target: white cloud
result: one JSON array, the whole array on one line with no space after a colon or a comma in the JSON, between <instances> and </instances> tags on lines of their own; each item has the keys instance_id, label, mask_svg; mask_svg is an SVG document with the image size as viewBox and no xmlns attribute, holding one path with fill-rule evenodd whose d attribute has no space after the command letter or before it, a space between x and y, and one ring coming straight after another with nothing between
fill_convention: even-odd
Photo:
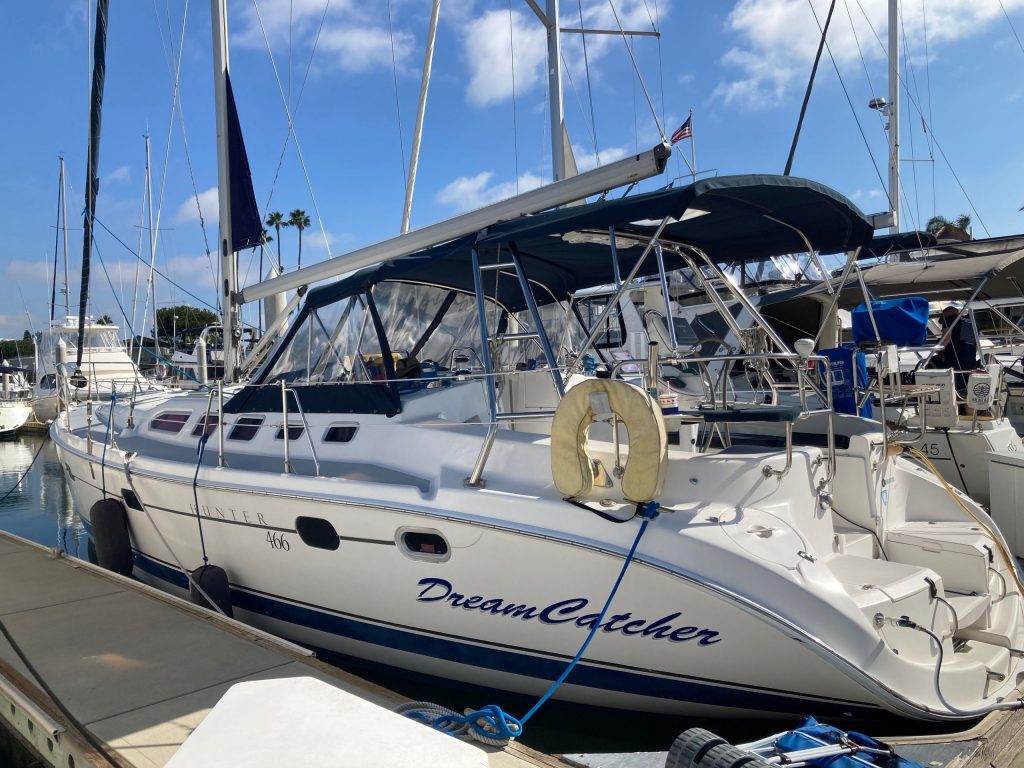
<instances>
[{"instance_id":1,"label":"white cloud","mask_svg":"<svg viewBox=\"0 0 1024 768\"><path fill-rule=\"evenodd\" d=\"M739 0L728 17L727 28L738 37L737 43L724 54L722 61L726 68L738 72L734 78L720 82L713 94L726 103L753 109L769 108L797 90L806 80L820 39L820 31L807 0ZM928 32L929 53L933 55L944 44L973 34L1003 15L998 0L928 0L926 21L922 15L922 4L905 3L902 10L902 26L905 30L909 56L913 62L923 63L925 28ZM829 31L829 47L841 71L861 70L861 52L869 63L885 61L886 55L887 0L860 0L849 5L849 16L844 7L837 6ZM823 24L831 0L811 0L819 21ZM1007 10L1024 7L1024 0L1001 0ZM832 66L826 58L818 72L829 74Z\"/></svg>"},{"instance_id":2,"label":"white cloud","mask_svg":"<svg viewBox=\"0 0 1024 768\"><path fill-rule=\"evenodd\" d=\"M585 172L593 169L601 165L605 165L620 159L632 153L631 149L627 147L608 147L601 149L596 153L578 144L572 144L572 150L579 172Z\"/></svg>"},{"instance_id":3,"label":"white cloud","mask_svg":"<svg viewBox=\"0 0 1024 768\"><path fill-rule=\"evenodd\" d=\"M206 255L188 256L183 255L167 259L162 265L158 263L158 267L175 282L192 292L212 302L212 297L205 295L216 288L216 281L211 268L210 260ZM182 297L178 289L174 287L175 299L192 304L195 300L186 296ZM158 282L158 290L171 290L171 288L162 288Z\"/></svg>"},{"instance_id":4,"label":"white cloud","mask_svg":"<svg viewBox=\"0 0 1024 768\"><path fill-rule=\"evenodd\" d=\"M289 2L263 3L257 12L255 5L245 4L240 10L237 31L233 36L233 43L243 47L265 50L268 39L275 54L278 68L284 79L290 45L293 64L293 75L304 72L314 41L319 31L315 64L337 67L348 72L364 72L374 68L392 66L392 41L389 28L377 5L356 3L351 0L335 0L325 7L323 0L289 0ZM415 43L415 34L399 28L398 6L392 8L392 21L394 29L394 58L399 70L403 70L411 59Z\"/></svg>"},{"instance_id":5,"label":"white cloud","mask_svg":"<svg viewBox=\"0 0 1024 768\"><path fill-rule=\"evenodd\" d=\"M312 226L306 229L303 234L303 247L304 253L312 251L327 253L329 245L333 247L337 239L333 233L326 231L326 240L325 237L325 232L320 229L314 221Z\"/></svg>"},{"instance_id":6,"label":"white cloud","mask_svg":"<svg viewBox=\"0 0 1024 768\"><path fill-rule=\"evenodd\" d=\"M546 183L546 179L530 172L522 173L518 179L518 188L515 180L491 184L494 174L491 170L472 176L461 176L451 182L438 192L436 199L440 203L452 206L458 212L470 210L511 197L541 186Z\"/></svg>"},{"instance_id":7,"label":"white cloud","mask_svg":"<svg viewBox=\"0 0 1024 768\"><path fill-rule=\"evenodd\" d=\"M218 189L214 187L198 193L198 210L195 196L189 196L178 208L174 217L174 222L179 224L190 223L198 223L200 219L200 209L206 227L216 226L219 219L219 212Z\"/></svg>"},{"instance_id":8,"label":"white cloud","mask_svg":"<svg viewBox=\"0 0 1024 768\"><path fill-rule=\"evenodd\" d=\"M470 78L467 88L467 98L472 105L480 107L503 101L512 95L513 83L513 61L515 66L515 85L517 92L528 90L542 80L546 55L546 37L543 28L532 14L528 17L518 10L511 13L511 37L510 32L510 15L507 11L493 10L468 23L464 31L466 59L470 69Z\"/></svg>"},{"instance_id":9,"label":"white cloud","mask_svg":"<svg viewBox=\"0 0 1024 768\"><path fill-rule=\"evenodd\" d=\"M863 189L859 188L849 195L850 199L859 204L861 202L869 202L877 199L881 199L885 197L885 195L880 189L874 188L866 191Z\"/></svg>"},{"instance_id":10,"label":"white cloud","mask_svg":"<svg viewBox=\"0 0 1024 768\"><path fill-rule=\"evenodd\" d=\"M116 168L103 176L103 181L108 183L129 182L131 179L131 168L127 165L123 165Z\"/></svg>"},{"instance_id":11,"label":"white cloud","mask_svg":"<svg viewBox=\"0 0 1024 768\"><path fill-rule=\"evenodd\" d=\"M42 260L36 261L20 259L9 259L6 265L6 272L8 276L21 280L39 281L45 283L49 282L50 277L47 272L52 272L52 268L47 271L47 265L42 262Z\"/></svg>"},{"instance_id":12,"label":"white cloud","mask_svg":"<svg viewBox=\"0 0 1024 768\"><path fill-rule=\"evenodd\" d=\"M467 87L467 99L473 106L486 106L507 100L512 96L513 60L516 94L524 93L538 85L546 78L547 46L544 28L534 14L526 11L490 10L463 24L459 33L463 39L464 55L471 74ZM591 0L582 6L582 23L585 28L617 30L620 23L624 30L648 31L652 29L651 3L644 0L621 0L616 6L618 21L607 0ZM591 78L599 82L600 61L616 48L624 46L621 37L614 35L588 35L586 39L586 60L584 56L584 41L580 34L562 36L562 57L573 78L583 77L589 64ZM578 9L563 9L562 26L579 27L580 21ZM660 3L659 14L663 21L670 8L667 0Z\"/></svg>"},{"instance_id":13,"label":"white cloud","mask_svg":"<svg viewBox=\"0 0 1024 768\"><path fill-rule=\"evenodd\" d=\"M388 29L381 27L339 25L330 29L325 29L321 35L319 46L332 55L334 63L342 69L351 72L363 72L379 67L392 67L392 42ZM397 30L394 35L394 50L395 62L400 70L410 60L414 46L414 39L411 33Z\"/></svg>"}]
</instances>

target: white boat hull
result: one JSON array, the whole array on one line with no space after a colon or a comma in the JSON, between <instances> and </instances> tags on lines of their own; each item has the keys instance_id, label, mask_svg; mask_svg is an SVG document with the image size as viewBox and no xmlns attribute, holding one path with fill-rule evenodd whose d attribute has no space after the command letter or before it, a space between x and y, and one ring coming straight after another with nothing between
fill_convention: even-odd
<instances>
[{"instance_id":1,"label":"white boat hull","mask_svg":"<svg viewBox=\"0 0 1024 768\"><path fill-rule=\"evenodd\" d=\"M0 437L11 435L21 428L32 416L32 408L28 400L17 400L13 401L0 401Z\"/></svg>"},{"instance_id":2,"label":"white boat hull","mask_svg":"<svg viewBox=\"0 0 1024 768\"><path fill-rule=\"evenodd\" d=\"M104 428L94 427L91 449L81 432L69 433L61 420L53 431L77 504L87 522L91 505L104 497L125 498L138 577L181 593L187 586L185 569L194 570L206 556L230 575L232 604L239 618L301 643L415 672L536 696L544 692L578 650L609 593L639 526L639 519L616 523L562 501L523 492L523 477L547 472L533 461L548 453L544 441L527 435L493 449L489 489L445 487L376 477L335 465L316 478L301 458L292 457L302 474L276 474L272 462L246 455L261 471L216 468L216 456L207 455L196 492L179 462L134 456L130 483L124 472L124 445L103 447ZM771 501L773 492L815 481L817 449L795 452L793 471L782 481L762 477L763 459L724 455L689 458L664 494L670 500L699 485L709 502L680 502L652 523L593 643L556 698L588 705L701 716L776 716L811 712L825 716L871 717L886 711L914 717L958 717L942 710L932 686L935 655L926 637L905 629L873 627L867 620L877 609L896 616L931 603L918 567L841 554L811 555L834 544L803 524L823 519L820 508L787 508ZM964 668L944 670L947 689L964 706L996 693L996 683ZM447 430L442 472L466 475L480 430L461 435ZM341 536L337 551L308 545L296 531L299 517L326 519ZM445 558L421 557L401 545L407 531L436 533L450 546ZM1015 648L1024 642L1017 591L1003 597L997 622ZM427 442L438 430L412 430L392 447L395 467L407 466L405 451L430 455ZM944 492L916 469L889 473L889 491L922 482L940 503ZM1017 664L1005 649L987 649L984 662L1011 673ZM865 584L892 570L894 586ZM868 570L839 573L838 560ZM520 451L521 464L508 464L508 457ZM896 641L902 655L885 650ZM781 467L781 453L768 458ZM945 628L946 614L933 618ZM741 507L728 494L740 493Z\"/></svg>"}]
</instances>

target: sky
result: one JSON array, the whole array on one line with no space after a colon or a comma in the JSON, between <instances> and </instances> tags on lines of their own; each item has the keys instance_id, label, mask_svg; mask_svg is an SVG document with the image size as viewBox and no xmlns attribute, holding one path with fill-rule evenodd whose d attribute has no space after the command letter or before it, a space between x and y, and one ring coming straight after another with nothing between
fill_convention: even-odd
<instances>
[{"instance_id":1,"label":"sky","mask_svg":"<svg viewBox=\"0 0 1024 768\"><path fill-rule=\"evenodd\" d=\"M399 232L431 5L430 0L228 0L232 79L260 211L306 210L313 224L302 234L303 265L395 235ZM580 170L652 147L693 113L693 153L699 175L782 173L830 0L561 0L562 27L657 32L659 36L563 35L564 117ZM209 245L216 242L217 202L209 2L113 0L110 14L90 311L142 329L149 255L144 136L149 133L154 217L157 306L215 303ZM900 18L903 229L922 228L932 215L970 215L976 238L1024 232L1024 76L1024 0L902 0ZM66 161L71 313L77 314L88 113L90 30L96 0L45 0L10 4L2 54L7 106L0 124L0 205L6 213L0 264L0 339L47 324L55 254L58 273L57 317L64 314L62 233L57 229L58 155ZM413 229L540 185L551 177L544 29L525 0L443 0L412 212ZM792 173L831 185L869 214L885 210L886 121L867 101L887 94L887 0L837 0L828 39L795 156ZM651 190L690 174L691 141L682 141L665 174L640 185ZM298 232L286 228L270 248L290 271L297 263ZM258 281L260 255L243 253L240 265L244 285ZM286 104L291 104L295 136L289 137Z\"/></svg>"}]
</instances>

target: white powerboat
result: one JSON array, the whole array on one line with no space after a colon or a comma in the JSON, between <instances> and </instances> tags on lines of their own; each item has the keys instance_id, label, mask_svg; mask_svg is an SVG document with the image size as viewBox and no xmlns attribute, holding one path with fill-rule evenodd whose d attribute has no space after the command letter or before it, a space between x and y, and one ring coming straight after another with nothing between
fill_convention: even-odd
<instances>
[{"instance_id":1,"label":"white powerboat","mask_svg":"<svg viewBox=\"0 0 1024 768\"><path fill-rule=\"evenodd\" d=\"M143 376L119 339L117 326L97 323L88 316L82 334L82 352L81 377L72 382L71 377L76 367L79 336L78 317L68 316L60 320L53 321L47 330L36 335L37 355L33 407L36 420L42 423L53 421L66 402L80 402L86 399L108 400L114 392L119 396L134 392L158 391L163 388Z\"/></svg>"},{"instance_id":2,"label":"white powerboat","mask_svg":"<svg viewBox=\"0 0 1024 768\"><path fill-rule=\"evenodd\" d=\"M564 669L592 629L594 640L555 698L589 705L682 714L766 716L792 712L867 717L887 711L915 718L962 719L1004 705L1024 673L1021 585L1002 538L979 506L894 449L881 430L805 407L703 408L668 418L679 444L668 445L662 412L645 388L576 373L589 349L574 318L559 307L577 290L680 268L694 255L711 263L738 253L790 253L807 240L822 248L852 250L870 237L871 227L846 198L818 184L790 177L721 177L692 185L484 224L477 232L405 254L309 292L298 316L246 387L137 395L90 412L74 407L51 431L76 502L100 549L144 581L181 594L201 586L200 565L216 565L226 576L216 600L247 622L305 644L403 669L514 692L540 695ZM707 424L767 422L784 425L783 447L703 449L695 437ZM820 446L792 444L800 418L821 420L827 437ZM819 358L790 353L771 358L798 371ZM648 521L651 499L663 505L660 516Z\"/></svg>"},{"instance_id":3,"label":"white powerboat","mask_svg":"<svg viewBox=\"0 0 1024 768\"><path fill-rule=\"evenodd\" d=\"M0 363L0 437L6 437L12 435L26 423L32 417L32 396L31 389L25 377L25 369L12 366L5 360Z\"/></svg>"}]
</instances>

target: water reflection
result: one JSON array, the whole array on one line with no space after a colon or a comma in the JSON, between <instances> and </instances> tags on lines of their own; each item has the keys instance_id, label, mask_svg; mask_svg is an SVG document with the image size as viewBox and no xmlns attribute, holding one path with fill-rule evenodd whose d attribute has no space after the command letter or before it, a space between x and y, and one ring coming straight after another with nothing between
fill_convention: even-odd
<instances>
[{"instance_id":1,"label":"water reflection","mask_svg":"<svg viewBox=\"0 0 1024 768\"><path fill-rule=\"evenodd\" d=\"M76 557L86 558L87 536L83 525L75 510L70 492L64 478L54 445L43 434L22 434L0 442L0 529L48 546L56 547Z\"/></svg>"}]
</instances>

